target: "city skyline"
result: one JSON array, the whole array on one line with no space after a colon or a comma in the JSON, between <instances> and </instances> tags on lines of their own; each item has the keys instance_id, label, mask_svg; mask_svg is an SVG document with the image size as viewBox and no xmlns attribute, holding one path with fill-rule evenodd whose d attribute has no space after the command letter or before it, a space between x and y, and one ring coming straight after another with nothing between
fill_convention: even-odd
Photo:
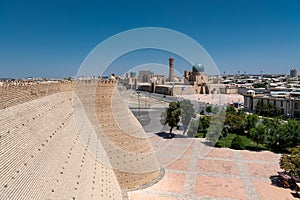
<instances>
[{"instance_id":1,"label":"city skyline","mask_svg":"<svg viewBox=\"0 0 300 200\"><path fill-rule=\"evenodd\" d=\"M21 78L28 77L61 77L74 76L85 58L94 47L104 40L120 32L139 27L162 27L175 30L187 35L195 40L203 46L215 62L221 73L234 74L241 72L259 74L261 70L265 73L283 73L288 74L290 69L295 68L299 70L300 60L298 54L300 50L300 12L300 1L294 1L192 1L188 4L181 1L148 2L132 1L117 1L109 2L105 1L73 2L66 1L62 3L58 1L45 2L33 1L29 2L15 1L0 2L0 26L1 32L0 43L1 77ZM115 73L123 75L122 64L133 67L138 66L134 63L154 63L167 64L168 57L156 56L148 58L147 54L138 56L137 60L123 59L123 63L116 61L112 68L116 69ZM175 63L175 70L178 66L188 70L191 66L182 62ZM179 67L179 72L184 71Z\"/></svg>"}]
</instances>

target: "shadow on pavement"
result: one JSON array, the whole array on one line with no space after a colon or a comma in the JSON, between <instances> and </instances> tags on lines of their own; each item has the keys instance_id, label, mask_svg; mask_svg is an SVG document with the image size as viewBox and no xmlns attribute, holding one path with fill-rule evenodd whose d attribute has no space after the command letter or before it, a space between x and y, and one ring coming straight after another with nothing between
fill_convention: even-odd
<instances>
[{"instance_id":1,"label":"shadow on pavement","mask_svg":"<svg viewBox=\"0 0 300 200\"><path fill-rule=\"evenodd\" d=\"M299 199L300 198L298 194L295 192L291 192L291 195L295 198Z\"/></svg>"},{"instance_id":2,"label":"shadow on pavement","mask_svg":"<svg viewBox=\"0 0 300 200\"><path fill-rule=\"evenodd\" d=\"M156 135L165 139L180 138L185 138L187 137L181 134L175 134L173 133L171 134L167 132L162 131L164 132L161 132L155 133Z\"/></svg>"}]
</instances>

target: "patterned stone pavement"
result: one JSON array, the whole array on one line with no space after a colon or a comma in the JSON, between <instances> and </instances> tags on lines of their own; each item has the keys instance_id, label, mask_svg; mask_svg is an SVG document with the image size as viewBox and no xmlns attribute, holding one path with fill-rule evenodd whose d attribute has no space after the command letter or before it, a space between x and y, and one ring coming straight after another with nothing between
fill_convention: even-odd
<instances>
[{"instance_id":1,"label":"patterned stone pavement","mask_svg":"<svg viewBox=\"0 0 300 200\"><path fill-rule=\"evenodd\" d=\"M160 163L165 169L165 174L162 180L148 188L141 190L133 191L128 193L129 199L134 200L210 200L231 200L235 199L240 200L255 200L259 199L264 200L285 200L296 199L293 195L294 191L276 186L272 184L270 177L277 174L280 169L278 164L280 155L265 151L261 152L239 151L224 148L223 149L206 147L200 139L191 139L176 137L172 139L166 139L152 134L150 138L156 151L156 154Z\"/></svg>"}]
</instances>

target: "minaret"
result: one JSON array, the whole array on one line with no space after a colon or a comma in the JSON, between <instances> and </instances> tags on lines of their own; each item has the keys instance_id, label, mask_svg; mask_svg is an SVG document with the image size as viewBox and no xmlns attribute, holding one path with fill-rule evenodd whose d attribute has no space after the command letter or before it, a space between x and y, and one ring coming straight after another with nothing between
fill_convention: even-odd
<instances>
[{"instance_id":1,"label":"minaret","mask_svg":"<svg viewBox=\"0 0 300 200\"><path fill-rule=\"evenodd\" d=\"M172 57L170 58L169 59L169 80L170 82L174 82L174 58Z\"/></svg>"}]
</instances>

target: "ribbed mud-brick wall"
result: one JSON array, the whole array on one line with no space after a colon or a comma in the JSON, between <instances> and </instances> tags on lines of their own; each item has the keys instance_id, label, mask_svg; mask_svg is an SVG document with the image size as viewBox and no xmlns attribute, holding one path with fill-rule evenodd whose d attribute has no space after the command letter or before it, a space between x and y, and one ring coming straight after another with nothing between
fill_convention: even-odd
<instances>
[{"instance_id":1,"label":"ribbed mud-brick wall","mask_svg":"<svg viewBox=\"0 0 300 200\"><path fill-rule=\"evenodd\" d=\"M103 145L108 155L115 172L121 188L126 189L134 188L151 182L155 180L159 176L160 168L151 143L139 122L134 116L127 106L122 100L116 86L116 81L99 81L96 91L96 100L95 102L98 122L102 131L108 141Z\"/></svg>"},{"instance_id":2,"label":"ribbed mud-brick wall","mask_svg":"<svg viewBox=\"0 0 300 200\"><path fill-rule=\"evenodd\" d=\"M12 199L29 200L36 199L40 200L47 199L55 199L59 200L66 199L103 199L114 200L122 199L121 189L115 175L114 171L106 165L104 165L98 161L99 156L103 160L108 158L103 147L97 138L86 116L82 115L75 123L73 107L77 106L72 100L72 92L61 92L0 110L0 200ZM83 130L90 130L84 138L85 141L82 141ZM88 149L92 149L92 154Z\"/></svg>"},{"instance_id":3,"label":"ribbed mud-brick wall","mask_svg":"<svg viewBox=\"0 0 300 200\"><path fill-rule=\"evenodd\" d=\"M71 91L73 88L73 82L69 81L63 81L55 83L51 82L35 83L31 83L14 81L12 82L4 82L0 87L0 109L8 108L8 107L29 101L45 96L57 93L58 92Z\"/></svg>"}]
</instances>

